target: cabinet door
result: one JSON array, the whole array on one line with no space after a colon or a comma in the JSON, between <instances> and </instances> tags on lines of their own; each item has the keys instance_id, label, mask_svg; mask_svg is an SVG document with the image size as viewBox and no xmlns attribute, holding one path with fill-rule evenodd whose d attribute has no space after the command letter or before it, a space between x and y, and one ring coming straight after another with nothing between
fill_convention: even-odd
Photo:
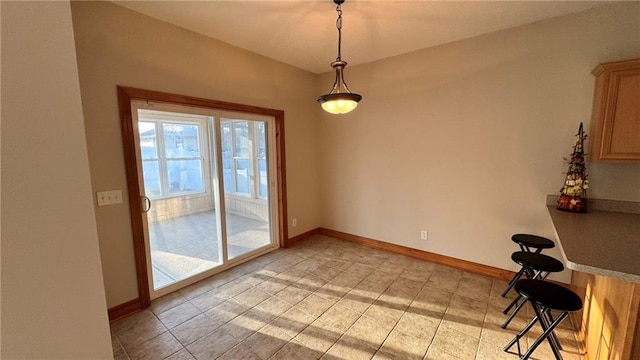
<instances>
[{"instance_id":1,"label":"cabinet door","mask_svg":"<svg viewBox=\"0 0 640 360\"><path fill-rule=\"evenodd\" d=\"M640 162L640 60L636 59L628 61L600 65L593 73L597 76L594 100L592 136L592 161L621 162Z\"/></svg>"}]
</instances>

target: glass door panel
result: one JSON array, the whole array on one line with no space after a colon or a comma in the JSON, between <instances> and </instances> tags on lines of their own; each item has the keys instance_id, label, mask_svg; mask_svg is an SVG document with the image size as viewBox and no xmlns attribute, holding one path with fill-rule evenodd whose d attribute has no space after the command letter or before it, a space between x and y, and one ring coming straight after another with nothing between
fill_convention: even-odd
<instances>
[{"instance_id":1,"label":"glass door panel","mask_svg":"<svg viewBox=\"0 0 640 360\"><path fill-rule=\"evenodd\" d=\"M222 117L220 125L224 187L225 211L228 258L232 259L248 254L273 244L271 217L271 206L269 190L268 131L268 122L233 118Z\"/></svg>"},{"instance_id":2,"label":"glass door panel","mask_svg":"<svg viewBox=\"0 0 640 360\"><path fill-rule=\"evenodd\" d=\"M214 120L209 116L144 109L137 109L140 158L142 162L142 173L144 188L144 196L149 199L151 206L146 213L147 243L152 281L152 290L157 291L216 268L224 263L222 237L218 230L220 221L216 206L217 189L213 184L217 176L216 163L212 158L211 146L213 139L209 132Z\"/></svg>"}]
</instances>

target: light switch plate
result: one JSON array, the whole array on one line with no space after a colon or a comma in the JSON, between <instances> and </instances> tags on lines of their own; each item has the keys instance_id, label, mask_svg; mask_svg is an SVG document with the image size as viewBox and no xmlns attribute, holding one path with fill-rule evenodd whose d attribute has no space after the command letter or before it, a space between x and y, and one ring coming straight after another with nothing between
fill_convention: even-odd
<instances>
[{"instance_id":1,"label":"light switch plate","mask_svg":"<svg viewBox=\"0 0 640 360\"><path fill-rule=\"evenodd\" d=\"M103 206L117 204L122 203L122 190L113 190L111 191L103 191L96 194L97 198L98 206Z\"/></svg>"}]
</instances>

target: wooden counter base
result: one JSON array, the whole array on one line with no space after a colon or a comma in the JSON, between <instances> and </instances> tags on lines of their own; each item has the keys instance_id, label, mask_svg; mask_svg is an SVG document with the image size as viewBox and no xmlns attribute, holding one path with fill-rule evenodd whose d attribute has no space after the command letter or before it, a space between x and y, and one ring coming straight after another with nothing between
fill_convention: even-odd
<instances>
[{"instance_id":1,"label":"wooden counter base","mask_svg":"<svg viewBox=\"0 0 640 360\"><path fill-rule=\"evenodd\" d=\"M574 271L572 275L572 287L584 300L583 310L572 314L574 322L577 326L579 336L585 347L587 360L615 359L624 360L640 360L640 323L639 319L640 291L640 285L609 277L590 274Z\"/></svg>"}]
</instances>

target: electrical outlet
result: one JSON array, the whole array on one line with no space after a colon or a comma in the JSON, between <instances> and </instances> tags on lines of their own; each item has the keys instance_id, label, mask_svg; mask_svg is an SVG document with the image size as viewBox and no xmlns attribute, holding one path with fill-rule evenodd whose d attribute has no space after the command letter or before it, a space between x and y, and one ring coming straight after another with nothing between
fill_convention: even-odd
<instances>
[{"instance_id":1,"label":"electrical outlet","mask_svg":"<svg viewBox=\"0 0 640 360\"><path fill-rule=\"evenodd\" d=\"M297 225L297 219L295 218L293 219L292 220L292 227L296 227Z\"/></svg>"},{"instance_id":2,"label":"electrical outlet","mask_svg":"<svg viewBox=\"0 0 640 360\"><path fill-rule=\"evenodd\" d=\"M428 240L428 231L424 230L423 230L420 232L420 236L421 240Z\"/></svg>"}]
</instances>

